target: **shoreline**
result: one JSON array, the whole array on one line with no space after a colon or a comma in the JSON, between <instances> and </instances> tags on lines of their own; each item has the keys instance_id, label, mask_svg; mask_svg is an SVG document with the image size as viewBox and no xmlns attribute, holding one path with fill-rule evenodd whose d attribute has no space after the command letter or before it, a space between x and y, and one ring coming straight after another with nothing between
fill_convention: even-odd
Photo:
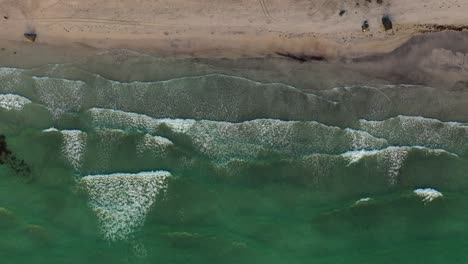
<instances>
[{"instance_id":1,"label":"shoreline","mask_svg":"<svg viewBox=\"0 0 468 264\"><path fill-rule=\"evenodd\" d=\"M162 55L151 51L125 49L100 49L76 43L65 46L55 45L38 42L34 43L23 41L0 41L0 66L29 69L52 64L74 64L97 73L102 72L111 79L122 81L151 81L156 78L151 68L179 67L183 64L187 73L195 69L191 65L198 65L207 72L225 73L227 72L262 82L273 81L287 83L305 90L318 90L350 85L383 84L418 84L450 90L468 89L468 45L468 32L451 32L426 33L414 36L390 52L373 54L352 59L341 58L336 60L323 59L319 57L296 58L297 55L288 53L270 56L219 57L213 56L202 57ZM129 68L145 74L128 75ZM105 70L111 65L114 70ZM168 79L173 75L168 74Z\"/></svg>"}]
</instances>

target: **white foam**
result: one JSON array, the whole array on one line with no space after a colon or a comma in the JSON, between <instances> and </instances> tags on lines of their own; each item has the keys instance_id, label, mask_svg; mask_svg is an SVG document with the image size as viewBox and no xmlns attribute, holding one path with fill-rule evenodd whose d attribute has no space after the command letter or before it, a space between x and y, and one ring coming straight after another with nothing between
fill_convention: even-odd
<instances>
[{"instance_id":1,"label":"white foam","mask_svg":"<svg viewBox=\"0 0 468 264\"><path fill-rule=\"evenodd\" d=\"M192 126L196 123L196 121L191 119L159 119L156 121L160 123L158 124L164 124L168 126L169 128L175 132L180 133L185 133L189 131Z\"/></svg>"},{"instance_id":2,"label":"white foam","mask_svg":"<svg viewBox=\"0 0 468 264\"><path fill-rule=\"evenodd\" d=\"M452 156L456 158L459 158L459 155L456 154L445 150L443 149L433 149L421 146L411 146L411 148L412 148L429 151L429 153L436 155L448 155Z\"/></svg>"},{"instance_id":3,"label":"white foam","mask_svg":"<svg viewBox=\"0 0 468 264\"><path fill-rule=\"evenodd\" d=\"M398 120L401 122L406 122L406 124L401 124L404 126L408 126L412 124L418 124L415 122L425 123L429 124L440 123L452 126L467 126L463 123L451 121L446 122L438 119L433 118L429 118L421 116L412 116L398 115L398 116L384 120L372 120L360 119L361 124L372 124L376 125L384 123L393 120Z\"/></svg>"},{"instance_id":4,"label":"white foam","mask_svg":"<svg viewBox=\"0 0 468 264\"><path fill-rule=\"evenodd\" d=\"M398 147L392 146L384 149L372 150L364 150L348 151L339 155L348 160L348 166L358 162L363 158L377 155L387 151L402 149L407 150L413 149L417 149L426 151L431 154L437 155L447 155L452 156L458 158L458 155L447 151L442 149L432 149L421 146L404 146Z\"/></svg>"},{"instance_id":5,"label":"white foam","mask_svg":"<svg viewBox=\"0 0 468 264\"><path fill-rule=\"evenodd\" d=\"M418 189L414 190L414 192L417 196L421 197L423 202L426 203L432 202L434 200L443 197L443 194L440 192L434 189L430 188L424 188L422 189Z\"/></svg>"},{"instance_id":6,"label":"white foam","mask_svg":"<svg viewBox=\"0 0 468 264\"><path fill-rule=\"evenodd\" d=\"M407 157L410 147L389 147L379 150L372 150L368 151L364 150L356 151L348 151L340 155L348 161L348 166L352 164L356 163L365 157L376 156L378 164L387 170L388 181L391 186L397 184L398 179L399 171Z\"/></svg>"},{"instance_id":7,"label":"white foam","mask_svg":"<svg viewBox=\"0 0 468 264\"><path fill-rule=\"evenodd\" d=\"M82 165L82 161L86 150L87 138L87 134L79 130L64 130L61 131L64 140L62 148L62 152L72 166L75 170L79 171Z\"/></svg>"},{"instance_id":8,"label":"white foam","mask_svg":"<svg viewBox=\"0 0 468 264\"><path fill-rule=\"evenodd\" d=\"M309 155L315 153L332 154L337 150L349 150L357 148L370 148L372 149L386 147L387 145L385 140L376 138L365 132L348 129L344 130L337 127L328 126L312 121L303 122L295 121L286 121L271 119L255 119L257 120L247 121L240 123L236 123L205 121L198 121L187 133L193 140L196 146L204 153L211 157L219 160L237 158L254 158L262 152L278 152L290 156L296 156Z\"/></svg>"},{"instance_id":9,"label":"white foam","mask_svg":"<svg viewBox=\"0 0 468 264\"><path fill-rule=\"evenodd\" d=\"M142 172L135 174L119 173L104 175L92 175L81 178L81 185L87 191L89 198L89 205L97 215L101 228L102 234L106 240L112 241L127 240L136 231L144 225L145 219L147 214L150 210L158 194L166 189L167 185L167 181L171 174L165 171L156 171L152 172Z\"/></svg>"},{"instance_id":10,"label":"white foam","mask_svg":"<svg viewBox=\"0 0 468 264\"><path fill-rule=\"evenodd\" d=\"M392 145L417 145L426 147L443 149L460 154L468 150L468 127L461 123L455 122L443 122L439 120L430 118L425 118L417 116L400 116L382 121L374 121L360 120L360 128L379 138L384 138Z\"/></svg>"},{"instance_id":11,"label":"white foam","mask_svg":"<svg viewBox=\"0 0 468 264\"><path fill-rule=\"evenodd\" d=\"M308 175L308 179L310 179L313 185L317 186L320 184L321 180L329 176L331 172L335 169L339 161L339 157L335 155L319 154L313 154L311 155L307 155L302 157L301 161L306 168L310 168L310 175Z\"/></svg>"},{"instance_id":12,"label":"white foam","mask_svg":"<svg viewBox=\"0 0 468 264\"><path fill-rule=\"evenodd\" d=\"M328 126L312 121L303 122L295 121L285 121L274 119L259 119L237 123L203 120L197 121L190 119L156 119L145 115L109 109L93 108L88 111L92 127L142 131L151 134L164 125L174 132L183 134L189 137L200 151L218 161L240 158L253 158L263 152L280 152L290 155L298 156L314 153L331 153L339 149L369 149L386 147L388 145L384 139L375 138L367 132L348 129L344 130L338 127ZM337 137L342 138L344 144L338 142Z\"/></svg>"},{"instance_id":13,"label":"white foam","mask_svg":"<svg viewBox=\"0 0 468 264\"><path fill-rule=\"evenodd\" d=\"M145 134L142 139L137 143L137 147L136 147L138 155L139 154L143 154L146 152L155 153L164 155L165 153L166 148L167 148L174 145L173 142L166 138L158 136L154 136L147 134Z\"/></svg>"},{"instance_id":14,"label":"white foam","mask_svg":"<svg viewBox=\"0 0 468 264\"><path fill-rule=\"evenodd\" d=\"M411 147L388 147L389 144L386 139L381 138L382 135L402 133L407 130L404 125L399 131L388 132L381 126L385 121L361 121L362 125L366 124L366 130L376 132L377 136L364 131L328 126L312 121L305 122L291 121L285 121L274 119L259 119L237 123L203 120L197 121L190 119L157 119L145 115L109 109L93 108L88 111L91 117L92 123L95 127L143 131L150 134L158 129L163 124L174 132L185 134L192 139L195 147L205 154L218 161L224 161L241 158L255 158L258 153L275 151L294 156L309 155L314 153L331 154L338 150L349 151L341 155L349 160L349 164L357 162L364 157L379 154L378 149L382 150L385 162L393 182L395 182L400 168L407 155L407 151L411 148L426 148L421 146L412 146L413 142L407 142ZM457 155L441 149L427 149L432 153L437 154L448 153L455 156ZM400 116L398 120L418 120L422 118ZM425 141L417 137L416 141L426 143L436 142L440 145L440 140ZM429 122L437 121L432 119L423 119ZM392 140L397 140L394 135L390 135ZM461 125L457 123L446 123L452 125Z\"/></svg>"},{"instance_id":15,"label":"white foam","mask_svg":"<svg viewBox=\"0 0 468 264\"><path fill-rule=\"evenodd\" d=\"M146 115L110 109L100 108L92 108L87 111L91 118L92 125L96 127L101 127L128 130L137 130L145 132L152 132L164 124L165 125L175 132L182 133L187 132L196 121L191 119L157 119Z\"/></svg>"},{"instance_id":16,"label":"white foam","mask_svg":"<svg viewBox=\"0 0 468 264\"><path fill-rule=\"evenodd\" d=\"M21 76L24 70L14 68L0 67L0 81L1 85L0 88L0 92L7 93L11 93L17 90L18 88L22 86L21 81Z\"/></svg>"},{"instance_id":17,"label":"white foam","mask_svg":"<svg viewBox=\"0 0 468 264\"><path fill-rule=\"evenodd\" d=\"M62 154L65 158L76 171L79 171L82 165L82 162L85 154L87 142L87 135L85 132L78 130L59 130L53 127L43 130L43 132L48 133L53 132L57 132L61 133L63 137Z\"/></svg>"},{"instance_id":18,"label":"white foam","mask_svg":"<svg viewBox=\"0 0 468 264\"><path fill-rule=\"evenodd\" d=\"M42 130L44 131L42 132L47 132L45 133L50 132L59 132L59 130L53 127L50 128Z\"/></svg>"},{"instance_id":19,"label":"white foam","mask_svg":"<svg viewBox=\"0 0 468 264\"><path fill-rule=\"evenodd\" d=\"M341 156L348 160L348 166L350 165L358 162L365 157L372 156L377 154L383 150L357 150L355 151L349 151L341 154Z\"/></svg>"},{"instance_id":20,"label":"white foam","mask_svg":"<svg viewBox=\"0 0 468 264\"><path fill-rule=\"evenodd\" d=\"M389 184L392 185L396 185L398 182L398 178L399 172L403 164L407 157L409 152L409 148L391 148L389 152L384 152L385 154L384 162L388 163L387 164L387 171L389 179Z\"/></svg>"},{"instance_id":21,"label":"white foam","mask_svg":"<svg viewBox=\"0 0 468 264\"><path fill-rule=\"evenodd\" d=\"M31 100L21 96L13 94L0 94L0 108L2 108L8 110L20 110L26 105L32 103Z\"/></svg>"},{"instance_id":22,"label":"white foam","mask_svg":"<svg viewBox=\"0 0 468 264\"><path fill-rule=\"evenodd\" d=\"M368 133L364 131L360 131L347 128L345 130L347 133L351 138L351 145L352 149L359 150L372 148L376 146L378 144L382 146L386 146L388 142L384 139L377 138L377 139Z\"/></svg>"},{"instance_id":23,"label":"white foam","mask_svg":"<svg viewBox=\"0 0 468 264\"><path fill-rule=\"evenodd\" d=\"M366 203L372 200L370 197L364 197L366 198L362 198L358 200L354 203L354 205L358 205Z\"/></svg>"},{"instance_id":24,"label":"white foam","mask_svg":"<svg viewBox=\"0 0 468 264\"><path fill-rule=\"evenodd\" d=\"M22 73L21 72L24 70L20 69L7 67L0 67L0 76L4 76L13 74L18 72Z\"/></svg>"},{"instance_id":25,"label":"white foam","mask_svg":"<svg viewBox=\"0 0 468 264\"><path fill-rule=\"evenodd\" d=\"M35 85L34 86L40 100L52 113L56 118L65 112L71 111L75 112L80 110L83 100L83 95L86 85L83 81L74 81L70 80L45 77L32 77Z\"/></svg>"}]
</instances>

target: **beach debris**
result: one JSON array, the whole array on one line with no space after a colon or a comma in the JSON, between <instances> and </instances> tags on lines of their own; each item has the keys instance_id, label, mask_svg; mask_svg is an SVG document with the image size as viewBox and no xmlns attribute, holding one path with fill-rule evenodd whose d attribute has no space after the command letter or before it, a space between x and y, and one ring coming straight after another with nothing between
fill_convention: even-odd
<instances>
[{"instance_id":1,"label":"beach debris","mask_svg":"<svg viewBox=\"0 0 468 264\"><path fill-rule=\"evenodd\" d=\"M277 55L289 58L302 62L313 61L311 60L319 61L323 61L326 59L322 56L318 55L312 55L298 54L286 53L280 52L276 52Z\"/></svg>"},{"instance_id":2,"label":"beach debris","mask_svg":"<svg viewBox=\"0 0 468 264\"><path fill-rule=\"evenodd\" d=\"M365 20L362 25L361 28L363 33L364 32L369 31L369 24L367 20Z\"/></svg>"},{"instance_id":3,"label":"beach debris","mask_svg":"<svg viewBox=\"0 0 468 264\"><path fill-rule=\"evenodd\" d=\"M383 2L383 0L378 0L376 1L378 4L382 4Z\"/></svg>"},{"instance_id":4,"label":"beach debris","mask_svg":"<svg viewBox=\"0 0 468 264\"><path fill-rule=\"evenodd\" d=\"M434 189L430 188L424 188L422 189L418 189L414 190L414 192L417 196L421 197L423 202L426 204L433 201L435 199L443 197L443 194L440 192Z\"/></svg>"},{"instance_id":5,"label":"beach debris","mask_svg":"<svg viewBox=\"0 0 468 264\"><path fill-rule=\"evenodd\" d=\"M339 16L343 16L346 12L346 10L342 10L344 9L340 10L339 15Z\"/></svg>"},{"instance_id":6,"label":"beach debris","mask_svg":"<svg viewBox=\"0 0 468 264\"><path fill-rule=\"evenodd\" d=\"M4 16L4 19L9 19L9 17L8 16Z\"/></svg>"},{"instance_id":7,"label":"beach debris","mask_svg":"<svg viewBox=\"0 0 468 264\"><path fill-rule=\"evenodd\" d=\"M391 30L393 27L393 26L392 22L388 16L383 16L382 19L382 23L384 27L385 31Z\"/></svg>"},{"instance_id":8,"label":"beach debris","mask_svg":"<svg viewBox=\"0 0 468 264\"><path fill-rule=\"evenodd\" d=\"M37 34L35 33L25 33L24 36L27 40L31 42L35 42L36 38L37 38Z\"/></svg>"}]
</instances>

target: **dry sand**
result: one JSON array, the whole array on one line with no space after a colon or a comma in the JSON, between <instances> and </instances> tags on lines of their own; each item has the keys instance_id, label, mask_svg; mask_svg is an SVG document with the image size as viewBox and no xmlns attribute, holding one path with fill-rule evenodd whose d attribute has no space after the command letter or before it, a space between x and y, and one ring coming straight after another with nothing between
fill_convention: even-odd
<instances>
[{"instance_id":1,"label":"dry sand","mask_svg":"<svg viewBox=\"0 0 468 264\"><path fill-rule=\"evenodd\" d=\"M0 44L5 45L16 45L24 41L23 32L37 32L38 37L35 45L51 45L66 47L77 46L100 49L123 48L157 53L161 55L174 55L190 57L252 57L275 56L279 53L324 57L331 60L335 58L348 58L391 51L414 35L426 31L441 31L446 26L461 26L468 25L468 0L354 0L192 0L10 0L0 0ZM387 31L383 29L381 18L386 14L393 20L393 30ZM370 27L368 32L362 32L361 27L364 20L368 20ZM434 24L443 25L443 28L433 28ZM339 16L340 10L346 10L343 15Z\"/></svg>"}]
</instances>

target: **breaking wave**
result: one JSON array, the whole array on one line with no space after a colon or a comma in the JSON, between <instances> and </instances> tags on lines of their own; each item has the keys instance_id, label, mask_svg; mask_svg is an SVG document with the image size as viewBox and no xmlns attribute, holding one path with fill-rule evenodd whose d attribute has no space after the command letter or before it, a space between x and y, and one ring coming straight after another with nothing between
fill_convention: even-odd
<instances>
[{"instance_id":1,"label":"breaking wave","mask_svg":"<svg viewBox=\"0 0 468 264\"><path fill-rule=\"evenodd\" d=\"M88 194L89 205L97 215L103 235L109 241L126 240L141 228L159 193L165 190L172 175L209 181L237 181L243 184L261 184L272 181L296 182L302 185L353 196L354 205L372 204L376 192L401 188L414 189L423 186L449 188L457 188L466 170L463 162L468 153L467 108L455 94L446 94L444 98L452 98L454 104L442 103L431 109L426 106L433 103L436 92L431 87L413 86L355 86L308 92L282 83L263 83L236 76L221 74L208 74L148 82L134 81L125 83L114 81L78 68L59 65L50 65L44 68L25 70L0 67L0 116L0 133L16 132L50 142L46 149L59 155L65 167L74 173L79 184ZM425 203L443 196L430 189L417 189L413 195L418 195ZM424 98L424 103L415 106L407 102L418 97ZM449 122L448 113L456 113L455 122ZM445 168L451 168L451 173L443 174Z\"/></svg>"},{"instance_id":2,"label":"breaking wave","mask_svg":"<svg viewBox=\"0 0 468 264\"><path fill-rule=\"evenodd\" d=\"M106 175L91 175L83 177L80 181L80 186L87 192L90 206L96 214L99 220L104 238L111 241L115 241L127 239L136 231L144 225L145 218L156 199L158 194L164 191L167 186L167 181L171 174L164 171L157 171L153 172L142 172L134 174L122 173L117 173Z\"/></svg>"}]
</instances>

